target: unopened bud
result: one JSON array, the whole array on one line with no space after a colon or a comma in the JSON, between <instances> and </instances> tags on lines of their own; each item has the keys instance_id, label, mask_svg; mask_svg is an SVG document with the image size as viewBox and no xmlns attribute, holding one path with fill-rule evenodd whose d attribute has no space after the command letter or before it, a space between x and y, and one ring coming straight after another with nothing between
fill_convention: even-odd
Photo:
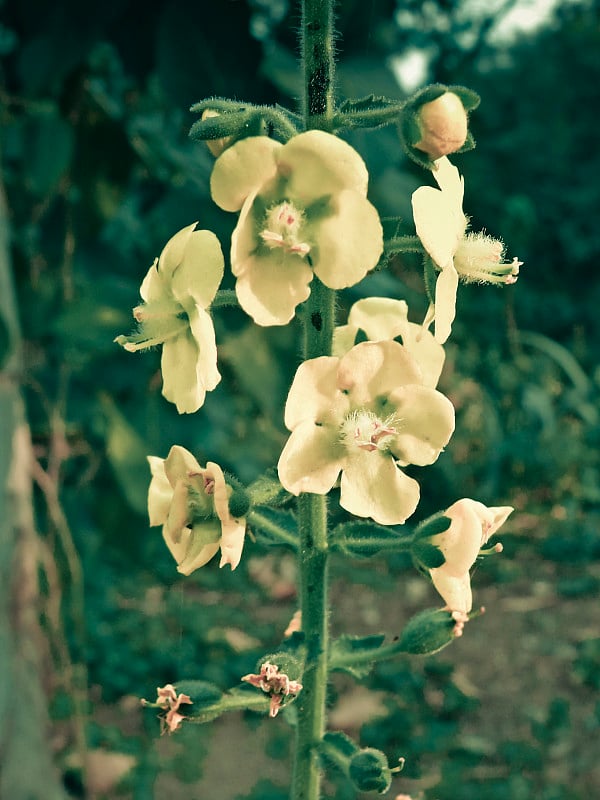
<instances>
[{"instance_id":1,"label":"unopened bud","mask_svg":"<svg viewBox=\"0 0 600 800\"><path fill-rule=\"evenodd\" d=\"M416 655L429 655L437 652L452 642L458 633L455 629L457 621L448 610L430 609L419 613L410 619L400 635L399 648L404 652Z\"/></svg>"},{"instance_id":2,"label":"unopened bud","mask_svg":"<svg viewBox=\"0 0 600 800\"><path fill-rule=\"evenodd\" d=\"M376 791L382 794L389 790L391 783L391 773L386 756L383 752L373 748L363 748L352 756L349 763L349 776L357 789L363 792Z\"/></svg>"},{"instance_id":3,"label":"unopened bud","mask_svg":"<svg viewBox=\"0 0 600 800\"><path fill-rule=\"evenodd\" d=\"M221 138L205 140L208 149L215 158L218 158L223 152L232 142L232 137L223 137ZM209 109L204 109L201 119L203 120L220 116L219 112Z\"/></svg>"},{"instance_id":4,"label":"unopened bud","mask_svg":"<svg viewBox=\"0 0 600 800\"><path fill-rule=\"evenodd\" d=\"M430 155L434 160L457 151L466 143L468 132L468 120L467 113L460 98L452 92L446 92L436 99L425 104L419 109L417 120L421 133L421 137L413 146Z\"/></svg>"}]
</instances>

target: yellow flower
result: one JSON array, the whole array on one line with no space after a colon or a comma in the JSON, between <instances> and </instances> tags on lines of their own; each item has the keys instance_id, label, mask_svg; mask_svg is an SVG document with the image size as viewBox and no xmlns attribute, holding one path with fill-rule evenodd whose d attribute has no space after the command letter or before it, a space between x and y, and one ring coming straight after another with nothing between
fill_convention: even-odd
<instances>
[{"instance_id":1,"label":"yellow flower","mask_svg":"<svg viewBox=\"0 0 600 800\"><path fill-rule=\"evenodd\" d=\"M401 524L414 512L419 500L418 482L403 473L398 467L413 464L423 466L433 463L449 440L454 428L454 410L450 401L434 389L424 385L420 369L405 347L394 341L360 343L340 358L324 356L304 362L298 369L289 393L285 410L285 425L291 432L278 463L279 478L285 489L296 495L302 492L325 494L334 486L341 472L341 506L359 517L369 517L382 524Z\"/></svg>"},{"instance_id":2,"label":"yellow flower","mask_svg":"<svg viewBox=\"0 0 600 800\"><path fill-rule=\"evenodd\" d=\"M216 161L211 178L211 190L214 201L224 210L241 212L232 237L231 259L232 271L237 278L236 291L240 304L256 323L264 326L285 324L293 318L297 305L308 298L313 272L328 288L341 289L358 283L377 263L383 249L383 232L376 210L366 198L368 175L364 162L352 147L337 137L322 131L313 130L296 136L284 145L266 137L248 137L229 147Z\"/></svg>"},{"instance_id":3,"label":"yellow flower","mask_svg":"<svg viewBox=\"0 0 600 800\"><path fill-rule=\"evenodd\" d=\"M448 529L432 537L429 541L440 549L445 558L445 562L442 566L430 569L431 578L436 588L446 603L448 610L468 614L472 607L472 596L469 571L475 562L482 547L496 532L503 524L514 509L510 507L488 507L467 497L456 502L445 511L443 515L452 519Z\"/></svg>"},{"instance_id":4,"label":"yellow flower","mask_svg":"<svg viewBox=\"0 0 600 800\"><path fill-rule=\"evenodd\" d=\"M223 275L224 261L218 238L208 230L196 230L196 222L174 235L150 268L141 285L140 293L144 303L133 309L133 315L139 326L138 332L129 336L119 336L114 340L131 352L162 345L161 369L163 380L163 396L176 405L179 413L191 413L199 409L204 402L206 392L215 388L221 378L217 368L217 354L214 330L211 318L206 310L215 296Z\"/></svg>"},{"instance_id":5,"label":"yellow flower","mask_svg":"<svg viewBox=\"0 0 600 800\"><path fill-rule=\"evenodd\" d=\"M463 211L464 180L447 158L443 157L435 162L434 177L440 188L421 187L412 194L413 214L417 233L426 251L439 271L435 289L435 300L428 310L424 324L426 328L435 318L435 339L443 344L450 335L455 314L456 296L459 277L468 282L482 282L502 284L510 284L516 282L521 264L516 258L511 262L502 262L504 247L500 241L481 233L467 233L468 220Z\"/></svg>"},{"instance_id":6,"label":"yellow flower","mask_svg":"<svg viewBox=\"0 0 600 800\"><path fill-rule=\"evenodd\" d=\"M177 564L179 573L187 575L206 564L221 549L220 567L230 563L232 569L236 568L240 560L244 542L246 522L244 518L234 518L230 513L228 501L231 491L219 466L211 461L203 469L189 451L179 446L173 446L166 459L153 456L148 457L152 475L148 497L148 507L151 526L162 525L164 539Z\"/></svg>"}]
</instances>

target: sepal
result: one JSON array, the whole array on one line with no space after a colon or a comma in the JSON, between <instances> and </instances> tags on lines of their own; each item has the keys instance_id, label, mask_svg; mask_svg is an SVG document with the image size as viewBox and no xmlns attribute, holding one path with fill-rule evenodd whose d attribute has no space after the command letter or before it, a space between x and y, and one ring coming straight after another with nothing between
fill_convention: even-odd
<instances>
[{"instance_id":1,"label":"sepal","mask_svg":"<svg viewBox=\"0 0 600 800\"><path fill-rule=\"evenodd\" d=\"M438 652L452 642L456 636L456 621L450 611L438 609L429 609L419 613L412 617L402 631L398 644L398 651L415 655L430 655Z\"/></svg>"}]
</instances>

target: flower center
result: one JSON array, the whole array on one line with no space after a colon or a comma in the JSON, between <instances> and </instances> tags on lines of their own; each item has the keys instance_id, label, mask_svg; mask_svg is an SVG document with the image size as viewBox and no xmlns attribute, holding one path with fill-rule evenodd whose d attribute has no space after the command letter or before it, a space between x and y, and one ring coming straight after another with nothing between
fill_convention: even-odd
<instances>
[{"instance_id":1,"label":"flower center","mask_svg":"<svg viewBox=\"0 0 600 800\"><path fill-rule=\"evenodd\" d=\"M511 262L501 262L504 255L504 246L502 242L482 233L467 233L461 240L455 253L454 262L456 270L466 281L510 284L516 282L521 264L516 258Z\"/></svg>"},{"instance_id":2,"label":"flower center","mask_svg":"<svg viewBox=\"0 0 600 800\"><path fill-rule=\"evenodd\" d=\"M141 304L133 309L133 315L138 325L138 331L128 336L119 336L114 340L120 344L128 351L132 352L163 344L167 341L178 336L189 329L189 319L184 307L174 300L160 300Z\"/></svg>"},{"instance_id":3,"label":"flower center","mask_svg":"<svg viewBox=\"0 0 600 800\"><path fill-rule=\"evenodd\" d=\"M310 244L301 241L299 235L303 220L303 212L288 201L284 201L271 207L266 213L265 228L258 234L270 249L281 248L285 251L303 256L307 255L310 250Z\"/></svg>"},{"instance_id":4,"label":"flower center","mask_svg":"<svg viewBox=\"0 0 600 800\"><path fill-rule=\"evenodd\" d=\"M397 434L397 422L394 416L392 415L383 420L371 411L359 410L350 413L343 421L340 428L340 436L348 451L360 450L371 452L376 450L387 451L392 440Z\"/></svg>"}]
</instances>

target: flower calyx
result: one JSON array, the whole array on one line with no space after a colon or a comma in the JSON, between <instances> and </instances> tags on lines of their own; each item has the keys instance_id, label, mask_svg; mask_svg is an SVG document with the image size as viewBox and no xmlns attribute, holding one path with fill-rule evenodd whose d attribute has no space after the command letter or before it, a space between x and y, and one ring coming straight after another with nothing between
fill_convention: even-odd
<instances>
[{"instance_id":1,"label":"flower calyx","mask_svg":"<svg viewBox=\"0 0 600 800\"><path fill-rule=\"evenodd\" d=\"M463 152L476 146L474 140L468 129L468 114L479 105L479 95L463 86L446 86L442 84L433 84L415 93L407 102L404 107L400 124L400 137L404 148L409 157L425 168L431 169L436 159L455 152Z\"/></svg>"}]
</instances>

